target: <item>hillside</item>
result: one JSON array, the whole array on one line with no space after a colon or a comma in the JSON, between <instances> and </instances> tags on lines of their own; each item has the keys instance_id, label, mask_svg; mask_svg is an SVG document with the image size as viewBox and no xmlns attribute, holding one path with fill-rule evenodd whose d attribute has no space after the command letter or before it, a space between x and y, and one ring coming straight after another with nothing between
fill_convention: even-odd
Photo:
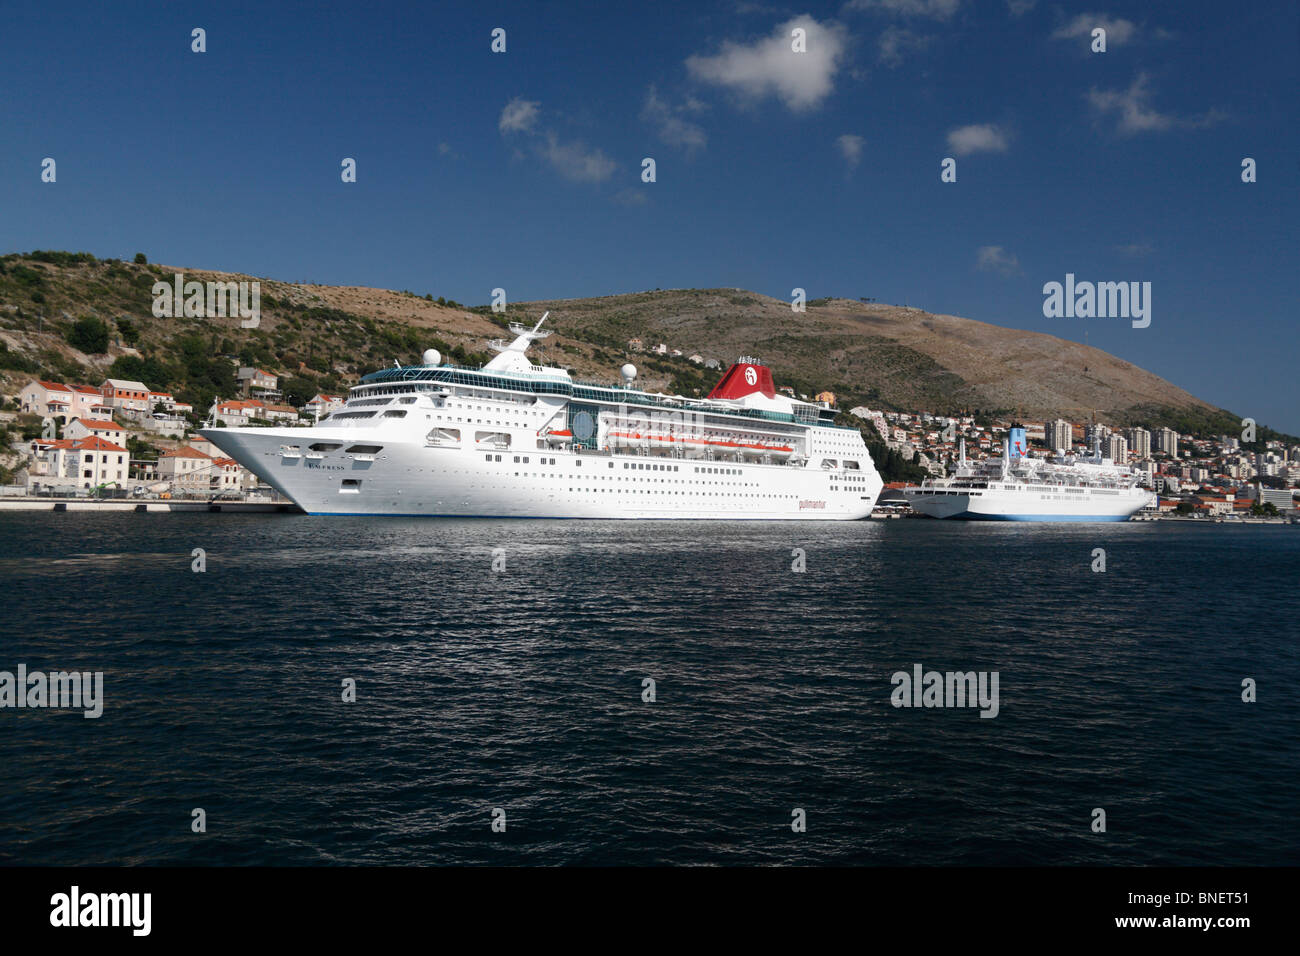
<instances>
[{"instance_id":1,"label":"hillside","mask_svg":"<svg viewBox=\"0 0 1300 956\"><path fill-rule=\"evenodd\" d=\"M1221 411L1161 378L1105 352L1042 334L1009 329L954 316L930 314L916 309L841 299L815 300L803 314L792 313L789 303L737 289L663 291L589 299L527 303L531 312L549 309L562 316L565 329L589 342L617 348L633 337L727 360L750 353L771 364L779 381L800 383L804 390L828 388L843 398L901 409L947 412L963 408L1040 420L1059 416L1080 420L1091 416L1125 425L1157 417L1199 419L1219 416Z\"/></svg>"},{"instance_id":2,"label":"hillside","mask_svg":"<svg viewBox=\"0 0 1300 956\"><path fill-rule=\"evenodd\" d=\"M459 364L475 364L487 358L485 344L510 320L535 321L545 309L552 312L543 360L570 368L576 378L614 381L633 337L728 363L741 354L754 354L772 365L777 381L809 394L827 388L837 394L841 408L860 403L895 409L1082 420L1092 417L1115 424L1170 425L1184 431L1232 431L1240 420L1164 380L1105 352L1048 336L907 308L840 299L814 300L804 314L793 314L787 302L735 289L653 291L607 297L512 304L505 316L405 291L299 284L261 278L262 318L258 329L241 329L237 318L155 318L151 312L151 285L182 270L187 279L233 281L256 278L192 268L98 259L85 253L37 252L0 257L0 387L11 396L31 376L97 383L108 375L141 379L155 389L168 389L200 409L233 392L235 362L279 373L288 399L301 403L317 391L339 391L376 367L412 362L431 345ZM707 392L719 374L677 357L634 355L645 388Z\"/></svg>"}]
</instances>

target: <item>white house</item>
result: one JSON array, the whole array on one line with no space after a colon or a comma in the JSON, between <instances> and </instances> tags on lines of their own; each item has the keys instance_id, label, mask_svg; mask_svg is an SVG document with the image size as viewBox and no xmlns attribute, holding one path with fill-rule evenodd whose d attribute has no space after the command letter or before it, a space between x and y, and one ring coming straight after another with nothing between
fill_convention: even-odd
<instances>
[{"instance_id":1,"label":"white house","mask_svg":"<svg viewBox=\"0 0 1300 956\"><path fill-rule=\"evenodd\" d=\"M193 448L184 446L161 453L159 458L157 470L160 479L169 480L177 491L201 492L209 490L213 477L219 474L213 458Z\"/></svg>"},{"instance_id":2,"label":"white house","mask_svg":"<svg viewBox=\"0 0 1300 956\"><path fill-rule=\"evenodd\" d=\"M186 440L186 445L202 453L214 458L219 457L219 452L215 445L207 439L200 436L195 436Z\"/></svg>"},{"instance_id":3,"label":"white house","mask_svg":"<svg viewBox=\"0 0 1300 956\"><path fill-rule=\"evenodd\" d=\"M100 437L116 444L125 444L129 433L125 428L111 421L75 418L64 427L64 437L73 440L77 440L92 437Z\"/></svg>"},{"instance_id":4,"label":"white house","mask_svg":"<svg viewBox=\"0 0 1300 956\"><path fill-rule=\"evenodd\" d=\"M209 416L214 423L223 421L226 427L240 427L248 425L253 419L263 419L265 415L265 407L262 402L255 400L229 400L225 401L217 400L209 410Z\"/></svg>"},{"instance_id":5,"label":"white house","mask_svg":"<svg viewBox=\"0 0 1300 956\"><path fill-rule=\"evenodd\" d=\"M32 380L18 394L21 412L52 417L61 423L66 422L69 418L72 410L73 394L65 384L50 381Z\"/></svg>"},{"instance_id":6,"label":"white house","mask_svg":"<svg viewBox=\"0 0 1300 956\"><path fill-rule=\"evenodd\" d=\"M300 417L299 411L292 406L279 404L265 404L260 417L270 421L298 422Z\"/></svg>"},{"instance_id":7,"label":"white house","mask_svg":"<svg viewBox=\"0 0 1300 956\"><path fill-rule=\"evenodd\" d=\"M210 487L211 491L223 493L238 493L244 490L248 474L234 459L220 457L214 459Z\"/></svg>"},{"instance_id":8,"label":"white house","mask_svg":"<svg viewBox=\"0 0 1300 956\"><path fill-rule=\"evenodd\" d=\"M323 418L344 405L345 401L344 397L319 393L303 406L303 411L314 417Z\"/></svg>"},{"instance_id":9,"label":"white house","mask_svg":"<svg viewBox=\"0 0 1300 956\"><path fill-rule=\"evenodd\" d=\"M161 405L171 417L178 417L183 413L188 413L193 411L192 405L177 401L170 392L154 392L150 391L149 396L150 410Z\"/></svg>"},{"instance_id":10,"label":"white house","mask_svg":"<svg viewBox=\"0 0 1300 956\"><path fill-rule=\"evenodd\" d=\"M46 476L57 479L67 479L82 489L91 489L106 483L115 482L124 487L128 476L128 456L125 448L99 437L90 437L76 440L66 439L33 442L35 458L28 472L34 476ZM51 482L58 485L67 482Z\"/></svg>"}]
</instances>

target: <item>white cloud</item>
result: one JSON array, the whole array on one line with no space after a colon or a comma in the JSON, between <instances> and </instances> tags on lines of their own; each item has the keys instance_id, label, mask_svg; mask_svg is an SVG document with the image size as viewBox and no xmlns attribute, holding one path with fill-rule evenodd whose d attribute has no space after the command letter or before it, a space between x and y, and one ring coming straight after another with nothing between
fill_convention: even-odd
<instances>
[{"instance_id":1,"label":"white cloud","mask_svg":"<svg viewBox=\"0 0 1300 956\"><path fill-rule=\"evenodd\" d=\"M1199 128L1213 125L1225 117L1220 111L1212 110L1199 117L1187 118L1160 112L1149 104L1150 94L1148 74L1141 73L1126 91L1101 91L1094 88L1087 93L1087 100L1098 116L1118 116L1117 132L1130 135L1143 132L1162 131L1177 127L1186 128Z\"/></svg>"},{"instance_id":2,"label":"white cloud","mask_svg":"<svg viewBox=\"0 0 1300 956\"><path fill-rule=\"evenodd\" d=\"M1030 11L1036 6L1037 0L1007 0L1008 10L1013 17L1019 17Z\"/></svg>"},{"instance_id":3,"label":"white cloud","mask_svg":"<svg viewBox=\"0 0 1300 956\"><path fill-rule=\"evenodd\" d=\"M1116 43L1122 44L1131 39L1137 33L1137 28L1131 21L1120 18L1113 18L1106 14L1086 13L1077 15L1074 19L1059 28L1050 35L1054 39L1069 39L1081 37L1091 37L1092 30L1099 27L1105 29L1107 44Z\"/></svg>"},{"instance_id":4,"label":"white cloud","mask_svg":"<svg viewBox=\"0 0 1300 956\"><path fill-rule=\"evenodd\" d=\"M888 13L912 17L925 17L941 20L950 19L960 7L962 0L849 0L845 8L855 10L876 10Z\"/></svg>"},{"instance_id":5,"label":"white cloud","mask_svg":"<svg viewBox=\"0 0 1300 956\"><path fill-rule=\"evenodd\" d=\"M877 42L879 62L891 68L896 68L902 64L904 51L920 51L929 45L931 38L917 34L907 29L891 25L881 32Z\"/></svg>"},{"instance_id":6,"label":"white cloud","mask_svg":"<svg viewBox=\"0 0 1300 956\"><path fill-rule=\"evenodd\" d=\"M562 143L553 132L546 135L546 143L541 149L541 153L552 166L565 177L578 182L602 182L608 179L616 169L617 164L597 148L589 150L580 142Z\"/></svg>"},{"instance_id":7,"label":"white cloud","mask_svg":"<svg viewBox=\"0 0 1300 956\"><path fill-rule=\"evenodd\" d=\"M962 156L980 152L1005 152L1007 148L1007 135L998 127L991 124L977 124L955 128L948 133L947 138L949 149L957 155Z\"/></svg>"},{"instance_id":8,"label":"white cloud","mask_svg":"<svg viewBox=\"0 0 1300 956\"><path fill-rule=\"evenodd\" d=\"M836 141L837 147L850 168L856 167L861 160L864 144L864 138L855 134L842 134Z\"/></svg>"},{"instance_id":9,"label":"white cloud","mask_svg":"<svg viewBox=\"0 0 1300 956\"><path fill-rule=\"evenodd\" d=\"M1149 242L1144 241L1115 246L1115 250L1125 256L1132 258L1143 258L1151 254L1154 250L1154 246Z\"/></svg>"},{"instance_id":10,"label":"white cloud","mask_svg":"<svg viewBox=\"0 0 1300 956\"><path fill-rule=\"evenodd\" d=\"M670 145L692 150L705 147L707 140L703 128L687 119L684 114L701 111L704 107L698 100L688 99L681 107L674 107L659 97L653 84L649 89L641 115L642 119L654 125L661 139Z\"/></svg>"},{"instance_id":11,"label":"white cloud","mask_svg":"<svg viewBox=\"0 0 1300 956\"><path fill-rule=\"evenodd\" d=\"M1012 276L1020 273L1020 266L1017 257L1000 246L984 246L979 248L977 255L977 267L982 271L989 271L996 272L1005 276Z\"/></svg>"},{"instance_id":12,"label":"white cloud","mask_svg":"<svg viewBox=\"0 0 1300 956\"><path fill-rule=\"evenodd\" d=\"M779 26L772 35L749 44L726 41L718 53L712 56L693 55L687 59L686 66L694 78L727 88L744 97L758 99L771 95L780 99L789 109L798 111L816 108L833 90L835 77L846 54L848 36L844 28L831 22L819 23L810 16L800 15ZM792 48L792 30L802 27L806 36L805 52L795 52Z\"/></svg>"},{"instance_id":13,"label":"white cloud","mask_svg":"<svg viewBox=\"0 0 1300 956\"><path fill-rule=\"evenodd\" d=\"M498 125L501 135L524 133L524 139L513 138L515 158L522 158L528 149L541 157L563 176L573 181L598 183L607 180L617 168L617 164L598 148L589 149L580 141L562 141L553 130L539 128L540 103L517 97L507 103L501 114Z\"/></svg>"},{"instance_id":14,"label":"white cloud","mask_svg":"<svg viewBox=\"0 0 1300 956\"><path fill-rule=\"evenodd\" d=\"M507 103L503 109L499 119L498 128L501 133L531 131L535 126L538 118L540 102L526 100L521 97L516 97Z\"/></svg>"}]
</instances>

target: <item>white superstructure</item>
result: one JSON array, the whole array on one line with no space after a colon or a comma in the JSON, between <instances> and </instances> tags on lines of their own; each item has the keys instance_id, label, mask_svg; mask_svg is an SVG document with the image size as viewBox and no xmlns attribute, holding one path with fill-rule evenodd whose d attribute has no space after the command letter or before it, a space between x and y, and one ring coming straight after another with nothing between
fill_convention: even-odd
<instances>
[{"instance_id":1,"label":"white superstructure","mask_svg":"<svg viewBox=\"0 0 1300 956\"><path fill-rule=\"evenodd\" d=\"M797 401L776 393L769 369L751 358L737 361L705 400L655 394L633 388L636 369L624 365L622 385L577 384L563 368L533 365L526 354L530 343L546 336L540 322L533 329L512 325L513 341L490 343L500 353L479 370L444 364L435 349L424 353L424 365L388 368L365 376L343 405L310 428L203 428L201 434L311 514L720 519L860 519L868 516L883 485L857 428L834 425L835 412L825 405Z\"/></svg>"},{"instance_id":2,"label":"white superstructure","mask_svg":"<svg viewBox=\"0 0 1300 956\"><path fill-rule=\"evenodd\" d=\"M912 509L932 517L977 520L1079 522L1124 521L1142 509L1155 503L1155 495L1137 484L1141 474L1105 458L1096 449L1092 458L1066 457L1049 460L1024 456L1024 431L1013 429L1013 435L1004 442L1003 457L973 463L966 459L963 439L956 473L952 478L927 480L921 486L902 489Z\"/></svg>"}]
</instances>

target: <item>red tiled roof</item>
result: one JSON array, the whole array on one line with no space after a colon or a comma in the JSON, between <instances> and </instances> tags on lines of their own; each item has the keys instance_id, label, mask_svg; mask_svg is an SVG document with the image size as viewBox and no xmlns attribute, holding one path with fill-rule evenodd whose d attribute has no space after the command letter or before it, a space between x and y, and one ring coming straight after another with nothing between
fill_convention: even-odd
<instances>
[{"instance_id":1,"label":"red tiled roof","mask_svg":"<svg viewBox=\"0 0 1300 956\"><path fill-rule=\"evenodd\" d=\"M79 421L87 427L92 429L107 430L122 432L126 432L128 430L112 421L105 420L97 420L93 419L85 420L75 417L74 422Z\"/></svg>"},{"instance_id":2,"label":"red tiled roof","mask_svg":"<svg viewBox=\"0 0 1300 956\"><path fill-rule=\"evenodd\" d=\"M98 436L92 436L71 443L74 450L88 450L111 451L126 452L126 449Z\"/></svg>"}]
</instances>

